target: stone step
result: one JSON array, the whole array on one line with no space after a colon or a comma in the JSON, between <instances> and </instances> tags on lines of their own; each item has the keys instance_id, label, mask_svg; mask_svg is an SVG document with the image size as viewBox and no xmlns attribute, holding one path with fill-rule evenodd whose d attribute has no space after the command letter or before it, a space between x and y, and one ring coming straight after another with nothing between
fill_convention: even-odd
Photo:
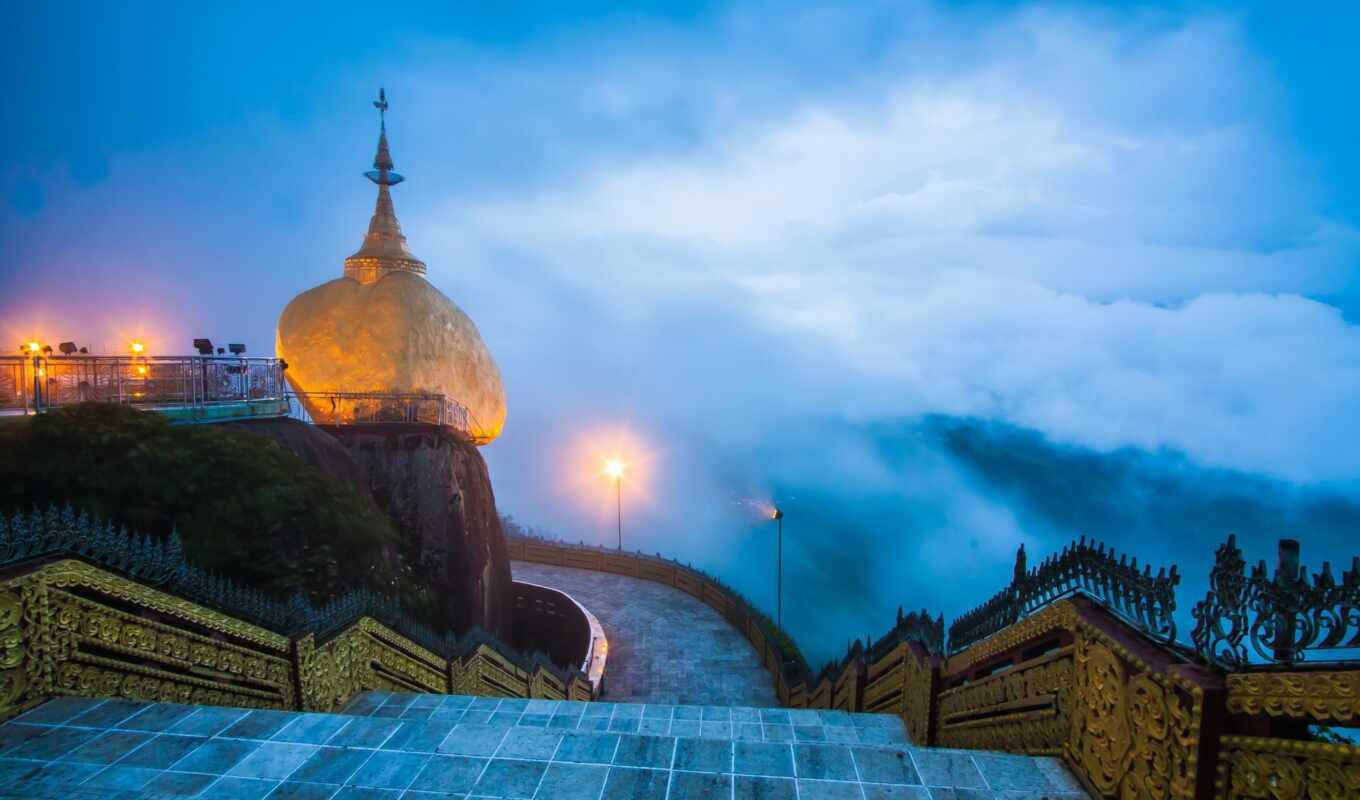
<instances>
[{"instance_id":1,"label":"stone step","mask_svg":"<svg viewBox=\"0 0 1360 800\"><path fill-rule=\"evenodd\" d=\"M56 698L0 726L0 797L126 800L241 798L344 800L450 800L454 798L509 797L553 800L818 799L1025 800L1086 797L1058 760L908 746L895 716L820 711L582 703L369 692L338 715L72 698Z\"/></svg>"},{"instance_id":2,"label":"stone step","mask_svg":"<svg viewBox=\"0 0 1360 800\"><path fill-rule=\"evenodd\" d=\"M427 720L499 727L540 728L558 733L574 731L775 742L905 745L910 743L901 719L895 715L802 709L558 701L370 692L357 697L340 713L406 720Z\"/></svg>"}]
</instances>

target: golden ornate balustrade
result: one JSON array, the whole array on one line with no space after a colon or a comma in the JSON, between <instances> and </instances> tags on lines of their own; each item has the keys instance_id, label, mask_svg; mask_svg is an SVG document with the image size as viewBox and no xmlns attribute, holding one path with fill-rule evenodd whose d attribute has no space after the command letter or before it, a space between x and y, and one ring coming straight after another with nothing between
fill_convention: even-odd
<instances>
[{"instance_id":1,"label":"golden ornate balustrade","mask_svg":"<svg viewBox=\"0 0 1360 800\"><path fill-rule=\"evenodd\" d=\"M366 615L319 641L310 633L294 639L76 559L25 562L0 575L0 720L15 715L55 695L74 695L245 707L334 711L362 691L382 690L584 700L592 699L591 683L579 672L563 675L546 662L532 662L501 652L493 641L478 642L450 658L444 658Z\"/></svg>"},{"instance_id":2,"label":"golden ornate balustrade","mask_svg":"<svg viewBox=\"0 0 1360 800\"><path fill-rule=\"evenodd\" d=\"M1360 666L1354 662L1329 666L1255 665L1225 672L1188 647L1166 640L1163 630L1147 631L1126 608L1107 608L1100 599L1080 591L1060 596L946 656L927 614L899 615L897 626L875 644L853 643L845 658L813 677L797 650L776 645L780 632L737 593L700 571L663 558L530 538L509 537L511 559L625 574L673 586L709 604L745 633L773 677L781 702L789 706L900 714L915 744L1060 756L1095 797L1111 800L1208 798L1278 800L1335 800L1360 798L1360 746L1309 740L1308 724L1356 725L1360 720Z\"/></svg>"}]
</instances>

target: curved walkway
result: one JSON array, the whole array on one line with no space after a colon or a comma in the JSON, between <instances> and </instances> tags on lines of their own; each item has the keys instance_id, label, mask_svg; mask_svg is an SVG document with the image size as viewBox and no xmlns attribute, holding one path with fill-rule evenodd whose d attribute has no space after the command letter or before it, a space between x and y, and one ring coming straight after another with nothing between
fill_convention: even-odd
<instances>
[{"instance_id":1,"label":"curved walkway","mask_svg":"<svg viewBox=\"0 0 1360 800\"><path fill-rule=\"evenodd\" d=\"M608 659L604 674L605 700L620 702L725 706L773 707L779 705L771 677L759 662L757 654L746 638L710 607L683 591L654 582L610 573L515 561L511 565L514 578L553 587L572 595L599 619L608 640Z\"/></svg>"}]
</instances>

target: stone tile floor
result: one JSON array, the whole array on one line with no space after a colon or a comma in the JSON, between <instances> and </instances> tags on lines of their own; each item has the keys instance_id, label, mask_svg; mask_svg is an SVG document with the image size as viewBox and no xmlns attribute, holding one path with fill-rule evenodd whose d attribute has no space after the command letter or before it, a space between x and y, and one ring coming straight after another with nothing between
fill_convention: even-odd
<instances>
[{"instance_id":1,"label":"stone tile floor","mask_svg":"<svg viewBox=\"0 0 1360 800\"><path fill-rule=\"evenodd\" d=\"M451 696L437 703L442 696L395 693L369 692L353 700L342 713L389 719L498 728L537 729L552 733L579 732L633 734L771 742L906 745L909 740L901 719L892 715L864 714L800 709L556 701L482 697L472 698Z\"/></svg>"},{"instance_id":2,"label":"stone tile floor","mask_svg":"<svg viewBox=\"0 0 1360 800\"><path fill-rule=\"evenodd\" d=\"M610 643L604 681L606 701L700 705L778 706L772 679L746 638L710 607L683 591L651 581L607 573L516 561L511 565L514 578L556 588L572 595L598 618Z\"/></svg>"},{"instance_id":3,"label":"stone tile floor","mask_svg":"<svg viewBox=\"0 0 1360 800\"><path fill-rule=\"evenodd\" d=\"M647 721L648 706L615 705L587 716L593 704L371 693L353 703L348 714L317 714L63 698L53 700L0 727L0 797L122 800L221 799L240 800L443 800L494 797L576 800L686 800L839 800L1032 800L1085 798L1059 762L1047 759L832 740L770 741L763 729L783 722L761 722L763 738L674 736L580 727L588 719ZM900 732L900 722L893 717L789 710L715 708L711 713L739 717L787 714L825 732L848 728L860 736L869 731ZM695 713L683 707L668 707L671 729ZM574 729L551 728L557 717L580 719Z\"/></svg>"}]
</instances>

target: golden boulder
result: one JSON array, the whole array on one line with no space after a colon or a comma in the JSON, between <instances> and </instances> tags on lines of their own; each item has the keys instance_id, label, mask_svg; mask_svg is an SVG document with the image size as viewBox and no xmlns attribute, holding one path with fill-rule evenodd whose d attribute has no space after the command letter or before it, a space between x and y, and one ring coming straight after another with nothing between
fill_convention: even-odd
<instances>
[{"instance_id":1,"label":"golden boulder","mask_svg":"<svg viewBox=\"0 0 1360 800\"><path fill-rule=\"evenodd\" d=\"M471 318L424 278L426 265L409 252L392 204L390 187L404 180L393 168L383 127L373 171L365 174L379 186L377 205L361 249L345 261L344 276L301 293L290 302L280 316L276 335L276 353L288 363L286 376L314 421L344 424L365 419L401 418L419 407L428 410L430 401L411 396L444 397L456 411L457 423L477 444L486 444L500 435L506 415L506 400L500 372Z\"/></svg>"}]
</instances>

